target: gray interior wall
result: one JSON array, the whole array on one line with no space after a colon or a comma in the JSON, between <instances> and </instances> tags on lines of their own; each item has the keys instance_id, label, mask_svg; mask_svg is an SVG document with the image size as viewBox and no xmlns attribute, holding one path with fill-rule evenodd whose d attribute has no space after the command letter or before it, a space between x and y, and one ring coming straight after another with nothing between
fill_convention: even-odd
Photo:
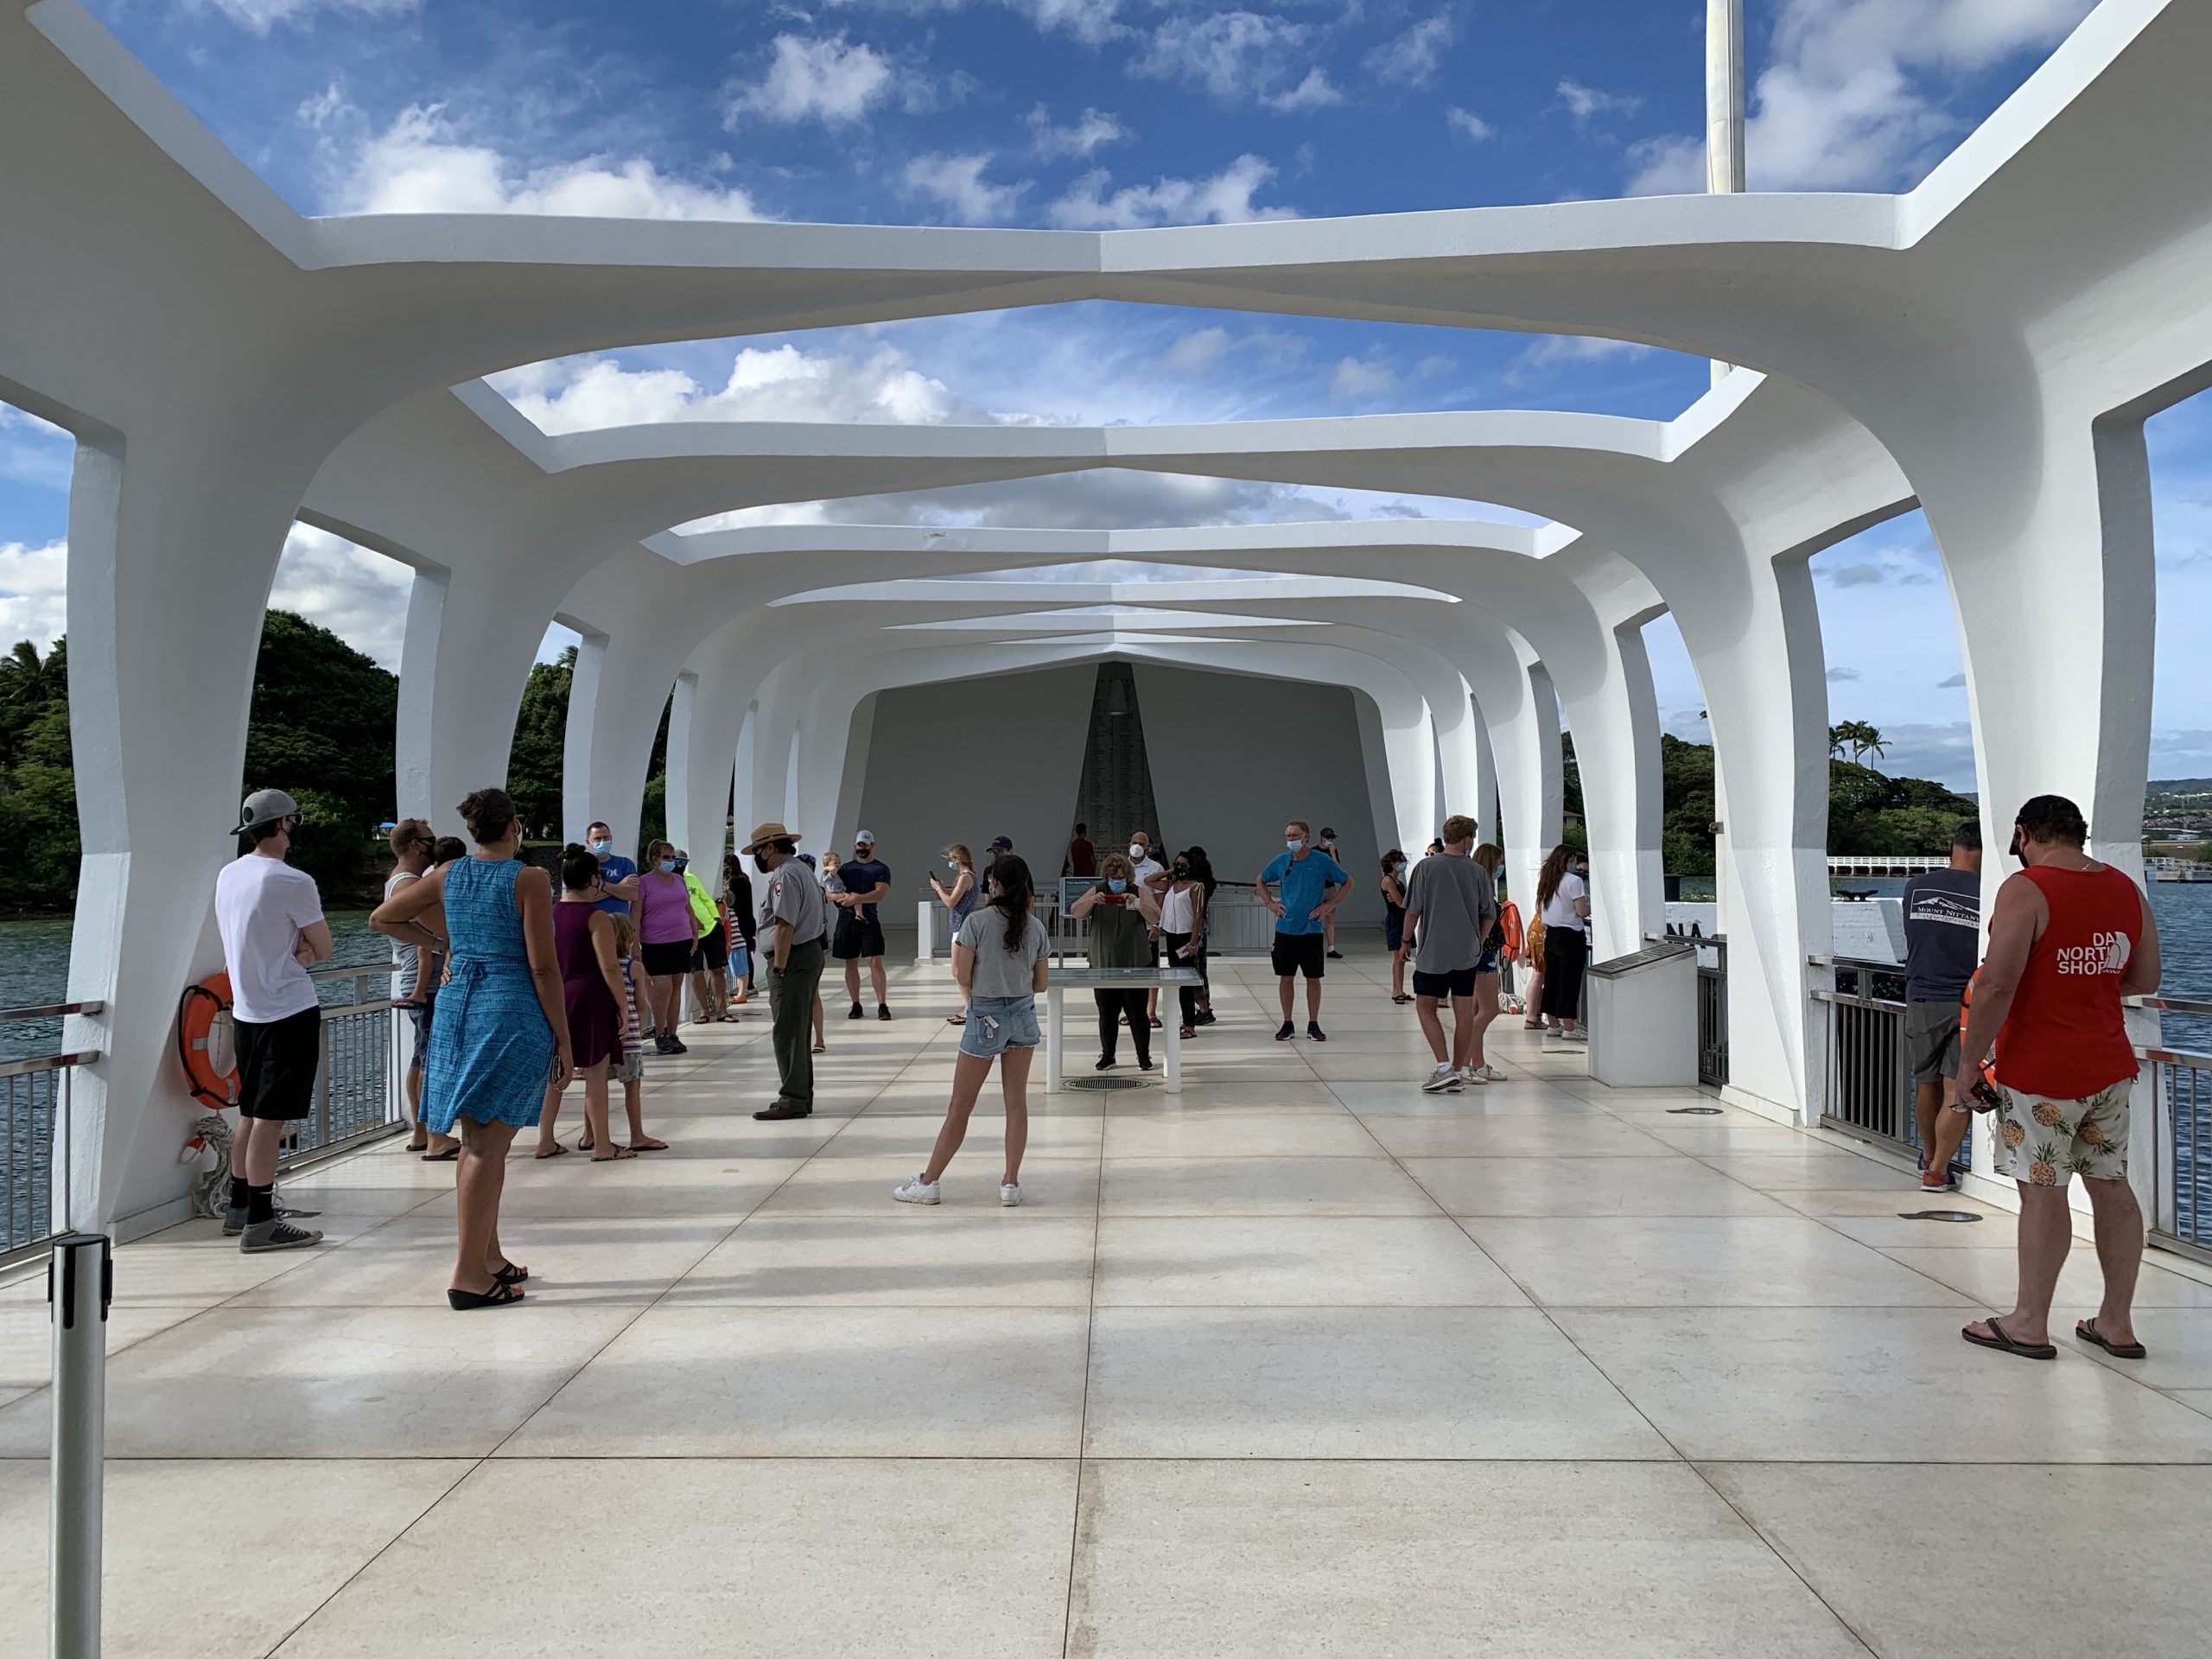
<instances>
[{"instance_id":1,"label":"gray interior wall","mask_svg":"<svg viewBox=\"0 0 2212 1659\"><path fill-rule=\"evenodd\" d=\"M1087 664L1009 675L888 689L877 693L855 828L866 827L878 836L878 855L892 868L895 912L887 912L886 921L911 925L915 899L928 897L927 875L944 868L938 850L949 842L962 842L982 861L987 842L1000 833L1010 836L1041 885L1058 876L1079 784L1097 670Z\"/></svg>"},{"instance_id":2,"label":"gray interior wall","mask_svg":"<svg viewBox=\"0 0 2212 1659\"><path fill-rule=\"evenodd\" d=\"M1295 816L1338 830L1341 861L1357 883L1340 913L1346 921L1379 922L1382 912L1376 880L1380 852L1353 691L1341 686L1188 670L1138 662L1134 673L1162 823L1153 828L1169 848L1203 844L1221 879L1249 882L1281 847L1283 821ZM1108 846L1133 826L1115 826L1093 838Z\"/></svg>"}]
</instances>

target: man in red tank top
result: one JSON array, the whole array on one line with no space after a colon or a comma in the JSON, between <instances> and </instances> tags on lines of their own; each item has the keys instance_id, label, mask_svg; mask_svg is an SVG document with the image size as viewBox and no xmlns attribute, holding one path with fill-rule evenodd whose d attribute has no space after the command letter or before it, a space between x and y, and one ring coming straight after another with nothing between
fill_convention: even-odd
<instances>
[{"instance_id":1,"label":"man in red tank top","mask_svg":"<svg viewBox=\"0 0 2212 1659\"><path fill-rule=\"evenodd\" d=\"M2139 1066L2124 1024L2121 998L2155 991L2161 977L2158 931L2142 890L2126 875L2086 855L2087 827L2076 805L2062 797L2037 796L2018 813L2011 849L2025 868L2002 884L1992 913L1986 956L1976 977L1962 1047L1961 1077L1968 1077L1993 1048L2000 1106L1995 1116L1997 1168L2019 1182L2018 1293L2013 1311L1967 1325L1966 1340L2031 1359L2056 1358L2048 1328L2050 1303L2073 1238L2067 1185L2080 1173L2091 1201L2105 1296L2094 1319L2077 1322L2075 1338L2124 1359L2145 1357L2132 1326L2132 1304L2145 1243L2144 1217L2126 1179L2130 1092ZM1948 1089L1957 1104L1961 1082L1954 1077Z\"/></svg>"}]
</instances>

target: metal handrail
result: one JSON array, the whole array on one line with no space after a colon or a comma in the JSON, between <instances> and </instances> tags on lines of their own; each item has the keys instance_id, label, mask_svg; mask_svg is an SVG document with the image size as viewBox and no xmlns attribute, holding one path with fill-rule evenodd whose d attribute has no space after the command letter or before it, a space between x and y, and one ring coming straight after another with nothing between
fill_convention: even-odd
<instances>
[{"instance_id":1,"label":"metal handrail","mask_svg":"<svg viewBox=\"0 0 2212 1659\"><path fill-rule=\"evenodd\" d=\"M35 1057L0 1063L0 1077L34 1074L57 1071L96 1062L103 1057L100 1050L93 1049L53 1055Z\"/></svg>"},{"instance_id":2,"label":"metal handrail","mask_svg":"<svg viewBox=\"0 0 2212 1659\"><path fill-rule=\"evenodd\" d=\"M2201 1015L2212 1015L2212 1000L2192 998L2146 995L2124 998L2123 1002L2126 1007Z\"/></svg>"},{"instance_id":3,"label":"metal handrail","mask_svg":"<svg viewBox=\"0 0 2212 1659\"><path fill-rule=\"evenodd\" d=\"M105 1005L100 999L13 1009L0 1009L0 1023L7 1023L61 1017L75 1014L92 1015L105 1012Z\"/></svg>"}]
</instances>

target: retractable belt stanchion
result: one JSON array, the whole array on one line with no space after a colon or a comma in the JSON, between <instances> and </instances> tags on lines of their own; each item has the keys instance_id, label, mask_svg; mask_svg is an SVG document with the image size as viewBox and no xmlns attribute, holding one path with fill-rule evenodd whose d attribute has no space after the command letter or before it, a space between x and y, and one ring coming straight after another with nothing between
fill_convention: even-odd
<instances>
[{"instance_id":1,"label":"retractable belt stanchion","mask_svg":"<svg viewBox=\"0 0 2212 1659\"><path fill-rule=\"evenodd\" d=\"M54 1338L50 1554L50 1650L53 1659L97 1659L101 1643L101 1610L105 1327L112 1290L111 1243L106 1235L71 1233L54 1240L49 1270L48 1293Z\"/></svg>"}]
</instances>

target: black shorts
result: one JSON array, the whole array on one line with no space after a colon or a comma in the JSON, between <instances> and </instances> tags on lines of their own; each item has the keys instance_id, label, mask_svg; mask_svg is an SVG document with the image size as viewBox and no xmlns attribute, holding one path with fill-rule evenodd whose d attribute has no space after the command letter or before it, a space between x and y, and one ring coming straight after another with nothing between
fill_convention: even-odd
<instances>
[{"instance_id":1,"label":"black shorts","mask_svg":"<svg viewBox=\"0 0 2212 1659\"><path fill-rule=\"evenodd\" d=\"M830 953L833 959L844 960L880 957L885 955L884 934L879 919L867 918L845 912L839 914L835 927Z\"/></svg>"},{"instance_id":2,"label":"black shorts","mask_svg":"<svg viewBox=\"0 0 2212 1659\"><path fill-rule=\"evenodd\" d=\"M1311 981L1324 977L1325 942L1324 933L1295 934L1276 932L1270 953L1274 973L1280 977L1287 978L1301 973Z\"/></svg>"},{"instance_id":3,"label":"black shorts","mask_svg":"<svg viewBox=\"0 0 2212 1659\"><path fill-rule=\"evenodd\" d=\"M727 934L718 923L700 937L694 963L695 969L713 971L725 971L728 964L728 950Z\"/></svg>"},{"instance_id":4,"label":"black shorts","mask_svg":"<svg viewBox=\"0 0 2212 1659\"><path fill-rule=\"evenodd\" d=\"M1440 973L1426 973L1416 969L1413 975L1413 987L1416 996L1440 999L1472 998L1475 991L1475 982L1480 969L1477 965L1466 969Z\"/></svg>"},{"instance_id":5,"label":"black shorts","mask_svg":"<svg viewBox=\"0 0 2212 1659\"><path fill-rule=\"evenodd\" d=\"M675 940L659 943L640 943L639 952L645 973L651 978L681 976L690 969L696 947L692 941Z\"/></svg>"},{"instance_id":6,"label":"black shorts","mask_svg":"<svg viewBox=\"0 0 2212 1659\"><path fill-rule=\"evenodd\" d=\"M301 1121L309 1116L320 1056L321 1008L311 1007L271 1023L256 1023L233 1018L234 1040L239 1073L239 1109L244 1118L286 1122Z\"/></svg>"},{"instance_id":7,"label":"black shorts","mask_svg":"<svg viewBox=\"0 0 2212 1659\"><path fill-rule=\"evenodd\" d=\"M1404 912L1395 907L1386 910L1385 925L1385 944L1388 950L1395 953L1403 948Z\"/></svg>"}]
</instances>

